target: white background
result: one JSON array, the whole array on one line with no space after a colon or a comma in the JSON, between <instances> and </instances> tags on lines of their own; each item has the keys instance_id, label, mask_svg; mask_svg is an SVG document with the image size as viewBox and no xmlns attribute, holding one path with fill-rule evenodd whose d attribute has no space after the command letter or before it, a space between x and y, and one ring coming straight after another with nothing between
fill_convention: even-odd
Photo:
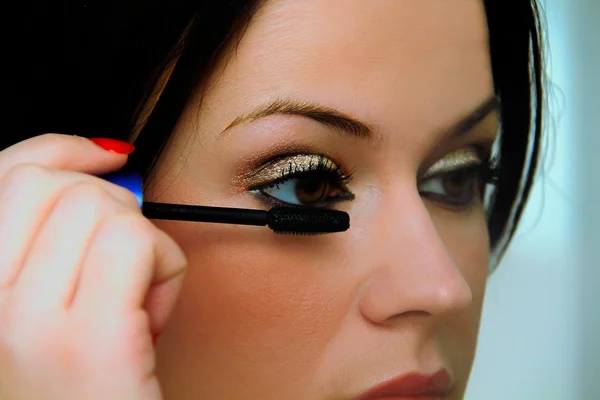
<instances>
[{"instance_id":1,"label":"white background","mask_svg":"<svg viewBox=\"0 0 600 400\"><path fill-rule=\"evenodd\" d=\"M491 277L485 303L478 351L466 400L600 400L600 266L598 262L600 251L600 0L544 0L550 51L548 63L552 83L550 105L552 116L548 120L546 158L523 222L511 247L499 268Z\"/></svg>"}]
</instances>

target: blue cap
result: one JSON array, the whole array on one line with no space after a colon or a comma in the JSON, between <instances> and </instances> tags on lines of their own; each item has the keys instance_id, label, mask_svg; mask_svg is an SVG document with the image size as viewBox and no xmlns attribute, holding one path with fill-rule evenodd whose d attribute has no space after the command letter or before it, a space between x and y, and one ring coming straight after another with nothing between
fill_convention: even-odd
<instances>
[{"instance_id":1,"label":"blue cap","mask_svg":"<svg viewBox=\"0 0 600 400\"><path fill-rule=\"evenodd\" d=\"M119 172L100 176L100 178L117 185L129 190L134 194L141 209L143 202L143 184L142 179L139 173L132 173Z\"/></svg>"}]
</instances>

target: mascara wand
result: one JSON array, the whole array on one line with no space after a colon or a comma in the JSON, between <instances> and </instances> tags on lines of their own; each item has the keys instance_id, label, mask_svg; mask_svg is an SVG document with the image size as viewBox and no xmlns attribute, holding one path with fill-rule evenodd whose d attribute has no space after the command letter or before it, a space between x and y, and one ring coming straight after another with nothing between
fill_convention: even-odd
<instances>
[{"instance_id":1,"label":"mascara wand","mask_svg":"<svg viewBox=\"0 0 600 400\"><path fill-rule=\"evenodd\" d=\"M144 216L150 219L172 220L262 226L267 226L277 233L286 234L320 234L342 232L348 230L350 223L348 214L341 211L322 208L294 207L275 207L269 210L260 210L218 207L148 202L143 202L143 188L141 176L135 173L116 173L103 176L101 178L123 187L133 192L137 199Z\"/></svg>"},{"instance_id":2,"label":"mascara wand","mask_svg":"<svg viewBox=\"0 0 600 400\"><path fill-rule=\"evenodd\" d=\"M214 207L144 202L142 207L143 215L150 219L160 219L233 224L263 226L267 226L277 233L297 233L310 234L342 232L349 228L349 214L340 211L327 209L315 209L295 207L275 207L267 211L261 210Z\"/></svg>"}]
</instances>

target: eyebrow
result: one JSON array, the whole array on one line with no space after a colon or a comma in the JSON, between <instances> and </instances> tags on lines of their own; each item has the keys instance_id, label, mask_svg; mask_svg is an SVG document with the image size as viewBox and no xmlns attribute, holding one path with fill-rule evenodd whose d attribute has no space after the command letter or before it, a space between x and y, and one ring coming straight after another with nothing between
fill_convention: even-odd
<instances>
[{"instance_id":1,"label":"eyebrow","mask_svg":"<svg viewBox=\"0 0 600 400\"><path fill-rule=\"evenodd\" d=\"M287 99L278 99L247 114L238 117L225 128L224 132L237 125L252 122L273 115L293 115L304 116L327 126L340 133L367 140L378 139L375 134L375 129L369 125L336 109L313 103L295 101ZM468 132L489 115L500 110L500 99L494 95L486 100L448 129L444 129L445 136L452 140Z\"/></svg>"},{"instance_id":2,"label":"eyebrow","mask_svg":"<svg viewBox=\"0 0 600 400\"><path fill-rule=\"evenodd\" d=\"M364 139L374 139L374 129L365 123L357 119L332 108L317 104L305 102L299 102L287 99L278 99L265 106L260 107L245 115L240 116L228 125L225 131L237 125L250 122L273 115L295 115L307 117L341 133Z\"/></svg>"},{"instance_id":3,"label":"eyebrow","mask_svg":"<svg viewBox=\"0 0 600 400\"><path fill-rule=\"evenodd\" d=\"M493 95L487 99L471 112L448 129L445 130L445 136L450 139L455 139L470 131L482 121L490 114L500 112L501 104L499 97L495 95Z\"/></svg>"}]
</instances>

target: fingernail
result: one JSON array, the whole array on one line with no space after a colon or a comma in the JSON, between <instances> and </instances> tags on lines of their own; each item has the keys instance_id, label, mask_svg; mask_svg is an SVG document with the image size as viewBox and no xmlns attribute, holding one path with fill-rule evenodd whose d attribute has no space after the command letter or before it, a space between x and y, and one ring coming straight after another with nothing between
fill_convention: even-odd
<instances>
[{"instance_id":1,"label":"fingernail","mask_svg":"<svg viewBox=\"0 0 600 400\"><path fill-rule=\"evenodd\" d=\"M116 153L126 155L130 154L135 150L135 146L129 143L109 138L90 138L91 141L97 145L105 150Z\"/></svg>"}]
</instances>

